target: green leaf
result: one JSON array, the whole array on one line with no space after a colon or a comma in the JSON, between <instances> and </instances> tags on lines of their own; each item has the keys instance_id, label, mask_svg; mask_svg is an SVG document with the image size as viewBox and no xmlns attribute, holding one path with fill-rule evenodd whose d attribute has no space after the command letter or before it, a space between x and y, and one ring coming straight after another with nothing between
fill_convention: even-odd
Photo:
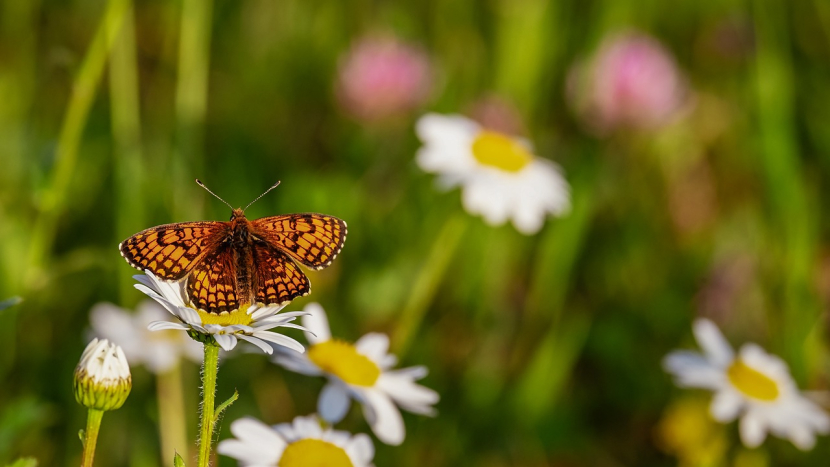
<instances>
[{"instance_id":1,"label":"green leaf","mask_svg":"<svg viewBox=\"0 0 830 467\"><path fill-rule=\"evenodd\" d=\"M7 465L7 467L37 467L38 463L35 458L20 458Z\"/></svg>"},{"instance_id":2,"label":"green leaf","mask_svg":"<svg viewBox=\"0 0 830 467\"><path fill-rule=\"evenodd\" d=\"M185 464L183 459L180 454L176 451L174 458L174 467L185 467Z\"/></svg>"},{"instance_id":3,"label":"green leaf","mask_svg":"<svg viewBox=\"0 0 830 467\"><path fill-rule=\"evenodd\" d=\"M22 297L13 297L8 299L0 301L0 310L3 310L19 303L22 301Z\"/></svg>"},{"instance_id":4,"label":"green leaf","mask_svg":"<svg viewBox=\"0 0 830 467\"><path fill-rule=\"evenodd\" d=\"M214 417L214 423L218 422L218 421L222 414L224 410L228 408L231 404L237 400L239 396L237 390L235 390L233 395L228 399L224 402L219 405L216 409Z\"/></svg>"}]
</instances>

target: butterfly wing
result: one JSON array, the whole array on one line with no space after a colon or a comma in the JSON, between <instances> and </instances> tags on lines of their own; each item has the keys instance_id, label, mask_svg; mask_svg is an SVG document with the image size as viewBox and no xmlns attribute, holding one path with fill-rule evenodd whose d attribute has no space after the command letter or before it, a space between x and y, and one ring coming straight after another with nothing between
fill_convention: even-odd
<instances>
[{"instance_id":1,"label":"butterfly wing","mask_svg":"<svg viewBox=\"0 0 830 467\"><path fill-rule=\"evenodd\" d=\"M298 297L308 295L310 291L310 284L308 278L299 268L295 262L280 250L263 242L255 242L251 250L254 268L254 275L253 282L256 302L268 305L277 304L285 304Z\"/></svg>"},{"instance_id":2,"label":"butterfly wing","mask_svg":"<svg viewBox=\"0 0 830 467\"><path fill-rule=\"evenodd\" d=\"M240 302L239 292L237 288L237 270L234 259L233 246L227 242L218 246L207 254L199 261L195 265L187 279L186 289L191 302L196 308L215 314L225 311L231 311L239 308Z\"/></svg>"},{"instance_id":3,"label":"butterfly wing","mask_svg":"<svg viewBox=\"0 0 830 467\"><path fill-rule=\"evenodd\" d=\"M210 252L228 233L228 226L226 222L204 221L161 225L147 229L128 238L119 245L119 250L130 265L142 271L149 268L157 277L167 280L178 280L186 276L202 258Z\"/></svg>"},{"instance_id":4,"label":"butterfly wing","mask_svg":"<svg viewBox=\"0 0 830 467\"><path fill-rule=\"evenodd\" d=\"M295 260L313 269L321 269L327 267L341 250L347 234L347 227L345 222L335 217L313 213L303 213L266 217L252 221L255 235L259 236Z\"/></svg>"}]
</instances>

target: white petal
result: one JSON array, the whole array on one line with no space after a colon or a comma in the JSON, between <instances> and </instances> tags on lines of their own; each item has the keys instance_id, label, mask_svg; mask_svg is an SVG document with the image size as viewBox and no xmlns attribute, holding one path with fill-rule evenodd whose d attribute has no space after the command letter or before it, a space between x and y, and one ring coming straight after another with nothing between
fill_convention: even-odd
<instances>
[{"instance_id":1,"label":"white petal","mask_svg":"<svg viewBox=\"0 0 830 467\"><path fill-rule=\"evenodd\" d=\"M177 308L176 316L185 322L192 325L202 325L202 321L197 311L189 307L182 306Z\"/></svg>"},{"instance_id":2,"label":"white petal","mask_svg":"<svg viewBox=\"0 0 830 467\"><path fill-rule=\"evenodd\" d=\"M736 419L745 401L734 390L724 390L716 393L713 398L710 408L710 413L714 419L722 423L727 423Z\"/></svg>"},{"instance_id":3,"label":"white petal","mask_svg":"<svg viewBox=\"0 0 830 467\"><path fill-rule=\"evenodd\" d=\"M213 334L212 336L219 345L223 350L228 351L232 350L237 344L237 340L235 336L226 334Z\"/></svg>"},{"instance_id":4,"label":"white petal","mask_svg":"<svg viewBox=\"0 0 830 467\"><path fill-rule=\"evenodd\" d=\"M723 370L715 367L712 363L701 355L694 352L686 351L673 351L663 359L663 366L666 371L674 375L678 386L685 387L691 387L715 390L723 388L725 376Z\"/></svg>"},{"instance_id":5,"label":"white petal","mask_svg":"<svg viewBox=\"0 0 830 467\"><path fill-rule=\"evenodd\" d=\"M431 389L418 384L408 377L388 373L381 375L376 385L380 389L392 398L398 405L407 410L416 413L432 416L436 413L432 406L439 401L440 397L438 393Z\"/></svg>"},{"instance_id":6,"label":"white petal","mask_svg":"<svg viewBox=\"0 0 830 467\"><path fill-rule=\"evenodd\" d=\"M387 335L380 333L368 333L360 338L355 344L355 348L357 352L367 357L377 364L381 364L385 357L389 347L389 339Z\"/></svg>"},{"instance_id":7,"label":"white petal","mask_svg":"<svg viewBox=\"0 0 830 467\"><path fill-rule=\"evenodd\" d=\"M734 353L731 347L715 324L707 319L701 318L696 320L693 325L693 329L696 339L704 352L713 364L720 367L726 367L734 360Z\"/></svg>"},{"instance_id":8,"label":"white petal","mask_svg":"<svg viewBox=\"0 0 830 467\"><path fill-rule=\"evenodd\" d=\"M346 451L350 458L356 461L360 465L365 465L370 463L374 456L374 447L370 437L364 433L360 433L352 437L352 438L346 448Z\"/></svg>"},{"instance_id":9,"label":"white petal","mask_svg":"<svg viewBox=\"0 0 830 467\"><path fill-rule=\"evenodd\" d=\"M306 305L303 311L309 314L302 317L303 326L311 332L306 333L306 337L310 344L314 344L331 340L331 335L329 325L325 311L319 303L313 302Z\"/></svg>"},{"instance_id":10,"label":"white petal","mask_svg":"<svg viewBox=\"0 0 830 467\"><path fill-rule=\"evenodd\" d=\"M315 416L300 416L294 418L293 425L294 430L298 437L303 438L313 438L320 439L322 436L322 429L319 422Z\"/></svg>"},{"instance_id":11,"label":"white petal","mask_svg":"<svg viewBox=\"0 0 830 467\"><path fill-rule=\"evenodd\" d=\"M324 373L304 355L286 348L279 346L275 348L275 355L273 358L274 363L276 363L291 371L310 376L319 376Z\"/></svg>"},{"instance_id":12,"label":"white petal","mask_svg":"<svg viewBox=\"0 0 830 467\"><path fill-rule=\"evenodd\" d=\"M181 323L170 322L166 321L155 321L148 325L147 329L151 331L170 330L189 330L190 327Z\"/></svg>"},{"instance_id":13,"label":"white petal","mask_svg":"<svg viewBox=\"0 0 830 467\"><path fill-rule=\"evenodd\" d=\"M810 451L815 445L815 436L812 430L805 426L796 424L789 429L789 434L787 437L796 447L803 451Z\"/></svg>"},{"instance_id":14,"label":"white petal","mask_svg":"<svg viewBox=\"0 0 830 467\"><path fill-rule=\"evenodd\" d=\"M512 218L512 222L517 231L525 235L534 235L541 229L547 216L543 207L535 203L519 201L513 211Z\"/></svg>"},{"instance_id":15,"label":"white petal","mask_svg":"<svg viewBox=\"0 0 830 467\"><path fill-rule=\"evenodd\" d=\"M287 444L275 431L263 423L253 418L244 418L234 421L231 425L231 431L239 440L227 440L220 442L216 452L238 459L248 464L276 464Z\"/></svg>"},{"instance_id":16,"label":"white petal","mask_svg":"<svg viewBox=\"0 0 830 467\"><path fill-rule=\"evenodd\" d=\"M465 209L469 213L475 215L482 215L487 223L492 226L498 226L504 224L507 220L510 214L509 209L509 193L505 193L504 187L499 184L497 179L490 177L473 179L464 186L462 193L462 201Z\"/></svg>"},{"instance_id":17,"label":"white petal","mask_svg":"<svg viewBox=\"0 0 830 467\"><path fill-rule=\"evenodd\" d=\"M364 401L364 415L376 436L383 442L390 445L399 445L403 442L405 435L405 429L400 412L389 397L379 391L371 390L367 390L362 393Z\"/></svg>"},{"instance_id":18,"label":"white petal","mask_svg":"<svg viewBox=\"0 0 830 467\"><path fill-rule=\"evenodd\" d=\"M345 417L350 405L350 400L349 395L345 389L341 384L329 382L323 389L318 400L318 412L320 416L331 424L339 423Z\"/></svg>"},{"instance_id":19,"label":"white petal","mask_svg":"<svg viewBox=\"0 0 830 467\"><path fill-rule=\"evenodd\" d=\"M259 347L262 351L269 355L273 353L273 348L260 339L256 338L257 337L248 336L244 334L236 334L237 338L244 340Z\"/></svg>"},{"instance_id":20,"label":"white petal","mask_svg":"<svg viewBox=\"0 0 830 467\"><path fill-rule=\"evenodd\" d=\"M278 345L283 346L300 353L304 353L305 349L303 345L298 342L294 339L277 333L266 331L258 331L253 334L253 336L268 342L271 342Z\"/></svg>"},{"instance_id":21,"label":"white petal","mask_svg":"<svg viewBox=\"0 0 830 467\"><path fill-rule=\"evenodd\" d=\"M739 429L742 441L745 446L752 448L759 446L762 444L766 437L766 428L760 416L754 411L750 410L741 419Z\"/></svg>"}]
</instances>

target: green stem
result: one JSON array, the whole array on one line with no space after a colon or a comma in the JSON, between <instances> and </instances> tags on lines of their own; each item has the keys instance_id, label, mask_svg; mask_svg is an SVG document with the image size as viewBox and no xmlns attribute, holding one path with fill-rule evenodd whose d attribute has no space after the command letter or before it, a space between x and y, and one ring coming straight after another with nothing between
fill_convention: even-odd
<instances>
[{"instance_id":1,"label":"green stem","mask_svg":"<svg viewBox=\"0 0 830 467\"><path fill-rule=\"evenodd\" d=\"M89 408L86 429L84 433L83 452L81 467L92 467L93 463L99 430L104 411Z\"/></svg>"},{"instance_id":2,"label":"green stem","mask_svg":"<svg viewBox=\"0 0 830 467\"><path fill-rule=\"evenodd\" d=\"M394 351L400 355L405 352L412 338L416 333L435 294L467 226L467 215L456 215L449 218L437 236L421 270L418 275L411 289L411 293L401 315L393 335Z\"/></svg>"},{"instance_id":3,"label":"green stem","mask_svg":"<svg viewBox=\"0 0 830 467\"><path fill-rule=\"evenodd\" d=\"M203 398L201 412L201 426L199 442L199 452L198 467L208 467L210 464L210 458L215 419L214 415L215 407L215 394L218 369L218 360L219 346L215 344L211 344L205 343L204 348L205 352L202 375L203 383Z\"/></svg>"}]
</instances>

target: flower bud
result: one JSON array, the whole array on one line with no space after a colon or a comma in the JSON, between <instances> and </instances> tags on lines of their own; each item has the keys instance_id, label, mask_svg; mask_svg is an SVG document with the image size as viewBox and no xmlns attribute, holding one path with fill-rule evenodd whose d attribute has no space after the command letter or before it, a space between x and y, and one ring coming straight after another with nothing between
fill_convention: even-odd
<instances>
[{"instance_id":1,"label":"flower bud","mask_svg":"<svg viewBox=\"0 0 830 467\"><path fill-rule=\"evenodd\" d=\"M93 339L86 348L75 371L74 384L74 389L76 400L87 408L105 411L113 410L121 407L127 399L132 386L130 370L125 355L120 347L105 340Z\"/></svg>"}]
</instances>

